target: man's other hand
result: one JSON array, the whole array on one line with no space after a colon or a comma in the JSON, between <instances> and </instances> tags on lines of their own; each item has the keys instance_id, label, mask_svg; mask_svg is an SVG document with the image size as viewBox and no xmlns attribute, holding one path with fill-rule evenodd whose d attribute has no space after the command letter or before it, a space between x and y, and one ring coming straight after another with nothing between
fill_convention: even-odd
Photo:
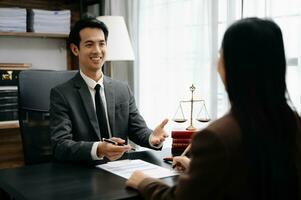
<instances>
[{"instance_id":1,"label":"man's other hand","mask_svg":"<svg viewBox=\"0 0 301 200\"><path fill-rule=\"evenodd\" d=\"M161 144L161 143L165 141L165 139L169 136L165 130L164 129L165 125L168 123L168 119L164 119L161 123L161 124L156 127L153 132L150 139L150 143L155 146L157 146Z\"/></svg>"}]
</instances>

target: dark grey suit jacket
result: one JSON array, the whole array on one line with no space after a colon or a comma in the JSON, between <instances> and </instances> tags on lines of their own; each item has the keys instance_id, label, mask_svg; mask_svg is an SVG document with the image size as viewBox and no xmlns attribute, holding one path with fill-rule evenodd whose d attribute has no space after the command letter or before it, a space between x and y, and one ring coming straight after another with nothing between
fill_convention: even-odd
<instances>
[{"instance_id":1,"label":"dark grey suit jacket","mask_svg":"<svg viewBox=\"0 0 301 200\"><path fill-rule=\"evenodd\" d=\"M57 160L66 161L91 161L91 150L92 146L95 141L100 141L101 137L96 114L90 92L85 82L78 72L74 77L65 83L53 88L50 95L50 128L51 138L54 156ZM151 148L149 144L149 136L152 131L146 125L136 106L134 98L127 84L119 81L113 80L108 77L104 76L104 83L108 114L109 121L112 135L126 140L128 138L134 142L142 146Z\"/></svg>"}]
</instances>

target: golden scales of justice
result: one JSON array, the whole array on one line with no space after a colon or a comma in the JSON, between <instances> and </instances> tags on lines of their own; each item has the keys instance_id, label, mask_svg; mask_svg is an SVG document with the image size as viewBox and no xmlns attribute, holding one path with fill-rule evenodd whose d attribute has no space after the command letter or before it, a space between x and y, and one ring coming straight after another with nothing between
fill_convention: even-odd
<instances>
[{"instance_id":1,"label":"golden scales of justice","mask_svg":"<svg viewBox=\"0 0 301 200\"><path fill-rule=\"evenodd\" d=\"M182 104L186 103L190 103L190 125L185 129L188 130L196 130L196 129L193 125L193 115L194 103L200 103L201 105L200 110L197 116L196 120L200 122L209 122L210 120L210 118L207 109L206 110L205 100L202 100L194 99L193 94L196 88L193 84L190 87L191 95L191 99L189 100L184 100L180 101L175 115L173 119L173 121L177 122L178 123L183 123L187 121L187 119L185 118L182 106Z\"/></svg>"}]
</instances>

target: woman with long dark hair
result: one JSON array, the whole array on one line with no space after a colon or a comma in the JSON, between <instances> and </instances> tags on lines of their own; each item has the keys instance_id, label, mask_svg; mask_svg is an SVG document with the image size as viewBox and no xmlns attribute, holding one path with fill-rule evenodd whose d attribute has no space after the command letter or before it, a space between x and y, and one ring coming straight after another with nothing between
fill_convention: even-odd
<instances>
[{"instance_id":1,"label":"woman with long dark hair","mask_svg":"<svg viewBox=\"0 0 301 200\"><path fill-rule=\"evenodd\" d=\"M282 34L280 28L273 21L256 18L247 18L238 21L230 26L224 34L218 65L218 71L225 85L231 105L231 109L229 113L214 122L205 129L196 134L193 138L191 153L191 162L186 158L175 158L174 163L183 167L187 166L187 172L180 176L176 186L170 187L156 179L149 178L140 172L135 172L127 182L128 186L138 189L144 197L152 199L225 199L234 200L238 199L271 200L286 199L295 200L300 199L300 191L301 143L300 139L301 129L301 123L299 117L288 104L286 82L285 84L286 62Z\"/></svg>"}]
</instances>

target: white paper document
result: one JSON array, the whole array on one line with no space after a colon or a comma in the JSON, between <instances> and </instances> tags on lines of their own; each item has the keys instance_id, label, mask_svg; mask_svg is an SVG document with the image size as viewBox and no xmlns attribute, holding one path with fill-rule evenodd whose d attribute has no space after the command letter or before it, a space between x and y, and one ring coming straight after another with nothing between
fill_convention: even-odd
<instances>
[{"instance_id":1,"label":"white paper document","mask_svg":"<svg viewBox=\"0 0 301 200\"><path fill-rule=\"evenodd\" d=\"M100 168L125 178L128 179L135 170L139 170L146 174L147 175L154 178L161 178L178 175L176 171L159 166L139 159L135 159L137 160L125 160L115 161L109 162L105 164L97 165L96 167Z\"/></svg>"}]
</instances>

